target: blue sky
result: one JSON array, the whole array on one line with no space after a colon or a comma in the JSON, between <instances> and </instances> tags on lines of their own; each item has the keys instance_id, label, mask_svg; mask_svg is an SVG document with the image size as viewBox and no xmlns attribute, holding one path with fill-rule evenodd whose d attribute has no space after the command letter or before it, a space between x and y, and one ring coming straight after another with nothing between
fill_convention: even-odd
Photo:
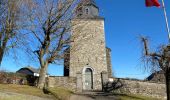
<instances>
[{"instance_id":1,"label":"blue sky","mask_svg":"<svg viewBox=\"0 0 170 100\"><path fill-rule=\"evenodd\" d=\"M140 41L139 36L142 35L148 36L150 41L151 50L154 50L158 45L163 44L167 44L168 42L164 16L163 15L163 10L160 8L153 7L149 8L145 7L145 0L96 0L98 7L99 5L100 11L100 15L104 17L105 19L106 44L112 51L112 62L113 72L116 77L124 78L127 77L134 78L143 79L149 75L149 72L143 70L142 65L140 61L142 47L142 43ZM29 65L34 66L37 68L39 66L36 62L28 61L26 57L22 57L22 55L20 55L20 60L21 58L22 62L17 62L13 61L11 57L5 57L2 64L2 68L3 68L9 71L15 71L22 67ZM51 75L61 75L63 74L63 70L62 66L55 65L51 65L48 70ZM165 0L165 4L167 9L167 15L170 20L170 2L169 0Z\"/></svg>"},{"instance_id":2,"label":"blue sky","mask_svg":"<svg viewBox=\"0 0 170 100\"><path fill-rule=\"evenodd\" d=\"M139 35L144 35L149 37L151 49L153 50L159 45L168 43L166 28L162 9L154 7L150 8L145 7L145 0L97 0L98 4L101 9L101 15L105 17L105 26L106 38L107 46L111 48L112 50L112 61L113 71L115 72L115 76L120 77L129 77L142 79L146 77L149 73L142 70L142 64L140 61L141 53L142 48L141 50L142 45L139 39ZM170 2L169 0L165 0L165 3L167 7L167 10L168 18L170 18L170 6Z\"/></svg>"}]
</instances>

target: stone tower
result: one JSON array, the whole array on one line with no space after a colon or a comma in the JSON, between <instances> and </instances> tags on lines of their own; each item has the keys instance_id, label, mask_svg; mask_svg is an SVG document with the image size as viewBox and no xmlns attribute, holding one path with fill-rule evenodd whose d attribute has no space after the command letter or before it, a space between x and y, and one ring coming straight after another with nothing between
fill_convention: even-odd
<instances>
[{"instance_id":1,"label":"stone tower","mask_svg":"<svg viewBox=\"0 0 170 100\"><path fill-rule=\"evenodd\" d=\"M106 49L105 39L104 24L104 18L100 17L99 14L99 9L96 4L94 0L82 0L76 10L76 18L71 21L72 25L72 41L70 47L66 52L67 59L65 59L65 67L64 74L65 76L76 77L79 75L79 79L78 83L80 88L82 87L83 90L101 90L102 88L103 77L105 77L105 80L107 80L109 76L110 78L112 73L111 68L111 64L107 61L107 57L110 62L110 50ZM108 53L105 52L109 51L108 52ZM101 74L104 73L103 75Z\"/></svg>"}]
</instances>

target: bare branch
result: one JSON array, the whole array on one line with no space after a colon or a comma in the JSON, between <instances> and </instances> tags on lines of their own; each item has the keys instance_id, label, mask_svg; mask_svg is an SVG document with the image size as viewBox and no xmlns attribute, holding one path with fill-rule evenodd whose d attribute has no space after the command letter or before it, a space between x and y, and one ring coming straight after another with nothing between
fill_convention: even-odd
<instances>
[{"instance_id":1,"label":"bare branch","mask_svg":"<svg viewBox=\"0 0 170 100\"><path fill-rule=\"evenodd\" d=\"M141 41L143 42L144 47L145 55L149 56L158 57L162 57L160 54L149 52L148 43L148 39L144 37L141 37Z\"/></svg>"}]
</instances>

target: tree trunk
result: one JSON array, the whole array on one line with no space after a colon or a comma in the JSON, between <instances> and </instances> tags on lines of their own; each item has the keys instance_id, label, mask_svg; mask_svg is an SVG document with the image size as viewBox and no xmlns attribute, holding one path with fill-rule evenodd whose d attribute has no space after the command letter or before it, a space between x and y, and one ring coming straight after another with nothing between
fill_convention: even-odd
<instances>
[{"instance_id":1,"label":"tree trunk","mask_svg":"<svg viewBox=\"0 0 170 100\"><path fill-rule=\"evenodd\" d=\"M48 63L47 63L43 66L41 66L40 71L38 82L38 83L37 87L41 89L43 89L45 86L46 81L46 77L47 73Z\"/></svg>"},{"instance_id":2,"label":"tree trunk","mask_svg":"<svg viewBox=\"0 0 170 100\"><path fill-rule=\"evenodd\" d=\"M166 88L167 96L167 100L170 100L170 70L168 69L165 74L166 82Z\"/></svg>"},{"instance_id":3,"label":"tree trunk","mask_svg":"<svg viewBox=\"0 0 170 100\"><path fill-rule=\"evenodd\" d=\"M4 54L4 50L2 49L0 49L0 65L1 67L2 59Z\"/></svg>"}]
</instances>

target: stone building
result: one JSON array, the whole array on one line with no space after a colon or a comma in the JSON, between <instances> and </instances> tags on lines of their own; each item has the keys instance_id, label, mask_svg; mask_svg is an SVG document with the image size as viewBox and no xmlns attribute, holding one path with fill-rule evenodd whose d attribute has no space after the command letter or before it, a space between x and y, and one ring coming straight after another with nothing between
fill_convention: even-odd
<instances>
[{"instance_id":1,"label":"stone building","mask_svg":"<svg viewBox=\"0 0 170 100\"><path fill-rule=\"evenodd\" d=\"M166 80L165 79L164 73L161 69L160 71L157 71L153 73L146 78L146 81L154 82L159 83L165 83Z\"/></svg>"},{"instance_id":2,"label":"stone building","mask_svg":"<svg viewBox=\"0 0 170 100\"><path fill-rule=\"evenodd\" d=\"M109 77L112 77L111 58L110 54L111 50L108 48L106 48L105 38L104 25L104 18L100 17L99 14L99 9L94 0L82 0L82 1L78 6L76 10L76 17L71 21L72 27L72 38L71 36L72 41L70 47L65 51L64 70L64 76L75 77L77 78L77 88L84 90L102 90L102 87L103 83L107 82Z\"/></svg>"},{"instance_id":3,"label":"stone building","mask_svg":"<svg viewBox=\"0 0 170 100\"><path fill-rule=\"evenodd\" d=\"M71 44L69 48L65 50L64 69L64 76L52 77L48 77L48 86L51 87L64 87L71 90L79 92L81 92L84 90L93 90L91 91L100 90L106 90L111 91L116 88L117 92L130 94L129 93L140 95L157 97L162 98L166 96L165 88L165 84L159 84L155 83L145 82L134 80L128 80L118 79L112 78L111 57L110 52L111 54L111 50L108 48L106 48L105 40L104 23L104 18L100 17L99 14L99 9L95 3L94 0L82 0L82 3L77 7L76 12L76 18L71 21L72 25L72 40Z\"/></svg>"}]
</instances>

